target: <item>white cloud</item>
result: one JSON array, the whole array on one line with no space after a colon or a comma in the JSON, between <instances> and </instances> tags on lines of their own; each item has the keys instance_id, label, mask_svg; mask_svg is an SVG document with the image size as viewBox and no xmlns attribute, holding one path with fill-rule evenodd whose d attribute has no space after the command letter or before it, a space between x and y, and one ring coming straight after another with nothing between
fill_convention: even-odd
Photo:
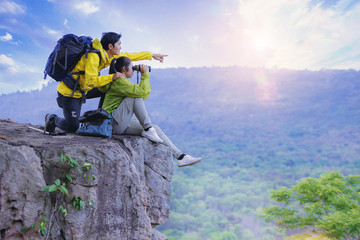
<instances>
[{"instance_id":1,"label":"white cloud","mask_svg":"<svg viewBox=\"0 0 360 240\"><path fill-rule=\"evenodd\" d=\"M7 33L3 36L0 36L0 41L11 41L13 39L11 34L10 34L6 32Z\"/></svg>"},{"instance_id":2,"label":"white cloud","mask_svg":"<svg viewBox=\"0 0 360 240\"><path fill-rule=\"evenodd\" d=\"M79 3L75 5L75 9L76 9L82 12L87 15L90 14L94 13L98 11L99 11L99 7L95 6L92 2L88 2L84 1L84 2Z\"/></svg>"},{"instance_id":3,"label":"white cloud","mask_svg":"<svg viewBox=\"0 0 360 240\"><path fill-rule=\"evenodd\" d=\"M144 32L144 28L142 28L138 26L134 28L136 29L135 30L138 32L139 32L143 33Z\"/></svg>"},{"instance_id":4,"label":"white cloud","mask_svg":"<svg viewBox=\"0 0 360 240\"><path fill-rule=\"evenodd\" d=\"M3 54L0 54L0 64L5 65L12 66L10 65L15 65L15 61L11 58Z\"/></svg>"},{"instance_id":5,"label":"white cloud","mask_svg":"<svg viewBox=\"0 0 360 240\"><path fill-rule=\"evenodd\" d=\"M306 68L312 68L316 69L324 67L332 68L336 66L335 61L325 66L319 66L327 58L334 57L334 50L338 55L342 54L338 50L355 43L360 39L360 33L354 30L360 19L360 7L348 9L344 13L344 9L339 7L343 2L349 2L346 0L341 0L336 6L328 8L324 8L319 4L314 6L310 6L310 0L276 0L272 1L262 0L249 0L243 1L239 0L239 13L244 27L243 32L248 39L250 46L256 47L260 42L267 53L265 63L268 68L276 65L280 67L295 68L299 69Z\"/></svg>"},{"instance_id":6,"label":"white cloud","mask_svg":"<svg viewBox=\"0 0 360 240\"><path fill-rule=\"evenodd\" d=\"M9 73L14 74L12 73L26 72L31 73L35 73L40 71L38 67L28 66L27 66L24 64L14 60L13 58L4 54L0 54L0 70L4 70Z\"/></svg>"},{"instance_id":7,"label":"white cloud","mask_svg":"<svg viewBox=\"0 0 360 240\"><path fill-rule=\"evenodd\" d=\"M47 27L43 26L43 28L44 32L50 35L55 38L55 39L60 37L61 36L61 32L59 31L57 31L53 29L51 29Z\"/></svg>"},{"instance_id":8,"label":"white cloud","mask_svg":"<svg viewBox=\"0 0 360 240\"><path fill-rule=\"evenodd\" d=\"M2 90L4 89L8 90L6 89L12 89L13 87L13 83L11 82L1 82L0 80L0 87ZM3 93L7 93L5 92L1 92L0 95Z\"/></svg>"},{"instance_id":9,"label":"white cloud","mask_svg":"<svg viewBox=\"0 0 360 240\"><path fill-rule=\"evenodd\" d=\"M0 13L20 14L24 14L25 12L25 7L16 3L12 1L1 1L0 4Z\"/></svg>"},{"instance_id":10,"label":"white cloud","mask_svg":"<svg viewBox=\"0 0 360 240\"><path fill-rule=\"evenodd\" d=\"M193 48L191 49L196 49L196 50L201 52L204 48L202 45L201 37L198 35L192 35L188 37L189 47Z\"/></svg>"},{"instance_id":11,"label":"white cloud","mask_svg":"<svg viewBox=\"0 0 360 240\"><path fill-rule=\"evenodd\" d=\"M64 21L64 26L69 29L68 22L68 20L66 18Z\"/></svg>"},{"instance_id":12,"label":"white cloud","mask_svg":"<svg viewBox=\"0 0 360 240\"><path fill-rule=\"evenodd\" d=\"M54 30L50 29L49 28L47 32L52 35L54 35L58 34L58 32Z\"/></svg>"},{"instance_id":13,"label":"white cloud","mask_svg":"<svg viewBox=\"0 0 360 240\"><path fill-rule=\"evenodd\" d=\"M7 56L3 54L0 54L0 69L5 70L7 72L12 73L16 73L20 71L19 67L17 66L15 62L12 58Z\"/></svg>"},{"instance_id":14,"label":"white cloud","mask_svg":"<svg viewBox=\"0 0 360 240\"><path fill-rule=\"evenodd\" d=\"M189 39L192 43L193 42L197 43L198 42L200 37L198 36L200 35L194 35L189 38Z\"/></svg>"},{"instance_id":15,"label":"white cloud","mask_svg":"<svg viewBox=\"0 0 360 240\"><path fill-rule=\"evenodd\" d=\"M28 72L34 73L39 72L39 69L36 67L25 67L25 70Z\"/></svg>"}]
</instances>

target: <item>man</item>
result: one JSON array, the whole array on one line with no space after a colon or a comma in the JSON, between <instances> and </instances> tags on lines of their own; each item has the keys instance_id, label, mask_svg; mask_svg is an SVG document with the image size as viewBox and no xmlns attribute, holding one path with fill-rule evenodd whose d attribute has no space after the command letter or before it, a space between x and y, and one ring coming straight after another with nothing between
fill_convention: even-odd
<instances>
[{"instance_id":1,"label":"man","mask_svg":"<svg viewBox=\"0 0 360 240\"><path fill-rule=\"evenodd\" d=\"M51 133L55 131L55 126L67 132L76 132L79 126L79 119L82 105L85 101L88 92L95 88L104 86L122 76L120 73L116 73L102 76L98 74L101 70L109 66L112 60L121 56L125 56L134 61L141 60L150 60L153 58L158 61L162 62L167 55L159 54L153 54L147 51L136 53L120 53L121 47L121 35L113 32L107 32L102 35L101 42L97 39L94 40L92 46L95 49L100 51L100 54L93 52L89 52L87 56L83 55L72 71L72 73L85 72L79 75L78 87L76 91L73 91L72 87L68 87L74 81L72 75L68 75L64 80L60 82L57 89L58 91L58 96L57 100L59 107L63 109L64 119L54 114L47 114L45 117L45 130ZM87 98L94 97L90 93Z\"/></svg>"}]
</instances>

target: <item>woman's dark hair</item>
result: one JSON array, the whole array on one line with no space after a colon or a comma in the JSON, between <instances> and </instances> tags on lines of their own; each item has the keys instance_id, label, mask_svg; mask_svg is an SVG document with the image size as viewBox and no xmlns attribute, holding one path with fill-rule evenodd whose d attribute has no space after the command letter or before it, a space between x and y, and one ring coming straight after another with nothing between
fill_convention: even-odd
<instances>
[{"instance_id":1,"label":"woman's dark hair","mask_svg":"<svg viewBox=\"0 0 360 240\"><path fill-rule=\"evenodd\" d=\"M130 63L131 65L131 60L127 57L122 56L122 57L116 59L116 58L113 59L110 65L109 74L112 74L116 72L122 72L122 68L125 67L125 70L128 71L129 69Z\"/></svg>"},{"instance_id":2,"label":"woman's dark hair","mask_svg":"<svg viewBox=\"0 0 360 240\"><path fill-rule=\"evenodd\" d=\"M109 43L110 44L115 45L116 42L118 42L122 35L114 32L105 32L107 33L103 33L102 36L101 41L100 41L104 50L108 50Z\"/></svg>"}]
</instances>

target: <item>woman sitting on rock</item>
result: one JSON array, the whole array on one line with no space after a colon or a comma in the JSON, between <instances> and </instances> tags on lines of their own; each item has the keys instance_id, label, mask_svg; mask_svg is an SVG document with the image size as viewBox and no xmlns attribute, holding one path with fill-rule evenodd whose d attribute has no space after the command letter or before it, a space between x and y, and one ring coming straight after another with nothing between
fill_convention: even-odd
<instances>
[{"instance_id":1,"label":"woman sitting on rock","mask_svg":"<svg viewBox=\"0 0 360 240\"><path fill-rule=\"evenodd\" d=\"M122 77L111 83L104 99L103 108L110 113L114 117L113 134L124 135L131 135L142 136L154 142L163 143L171 148L173 155L178 161L178 167L182 167L192 165L201 161L201 158L195 158L187 154L185 154L177 148L158 126L152 124L144 103L144 100L149 96L151 89L149 77L149 67L146 65L140 65L141 80L139 84L133 84L128 78L132 77L134 72L131 60L127 57L120 57L110 65L110 74L117 73L121 73ZM134 113L138 120L131 120Z\"/></svg>"}]
</instances>

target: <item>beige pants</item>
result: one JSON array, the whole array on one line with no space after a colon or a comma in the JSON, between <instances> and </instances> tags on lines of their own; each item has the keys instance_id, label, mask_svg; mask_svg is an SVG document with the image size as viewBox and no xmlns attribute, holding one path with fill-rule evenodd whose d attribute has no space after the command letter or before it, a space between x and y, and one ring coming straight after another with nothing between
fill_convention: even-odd
<instances>
[{"instance_id":1,"label":"beige pants","mask_svg":"<svg viewBox=\"0 0 360 240\"><path fill-rule=\"evenodd\" d=\"M175 158L178 158L182 153L171 141L161 129L157 126L151 124L151 121L146 109L144 102L142 98L134 98L126 97L121 103L118 108L113 111L112 115L114 119L113 128L113 134L122 135L130 135L141 136L142 131L147 128L152 126L155 130L159 137L163 140L165 145L169 146L172 150L172 153ZM133 113L138 120L132 119Z\"/></svg>"}]
</instances>

